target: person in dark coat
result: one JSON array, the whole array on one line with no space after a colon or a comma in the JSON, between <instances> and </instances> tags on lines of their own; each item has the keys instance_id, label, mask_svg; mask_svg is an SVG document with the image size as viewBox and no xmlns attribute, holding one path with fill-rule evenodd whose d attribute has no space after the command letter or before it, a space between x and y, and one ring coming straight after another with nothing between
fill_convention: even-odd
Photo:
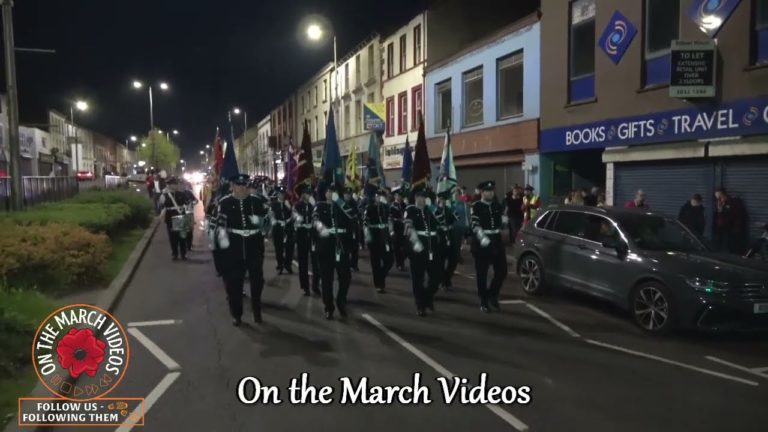
<instances>
[{"instance_id":1,"label":"person in dark coat","mask_svg":"<svg viewBox=\"0 0 768 432\"><path fill-rule=\"evenodd\" d=\"M700 194L694 194L691 199L684 204L679 211L678 220L693 232L700 237L703 236L706 224L705 209L702 204L702 198Z\"/></svg>"},{"instance_id":2,"label":"person in dark coat","mask_svg":"<svg viewBox=\"0 0 768 432\"><path fill-rule=\"evenodd\" d=\"M746 210L743 203L740 199L731 197L724 189L720 188L715 191L716 202L714 222L713 225L713 236L716 246L719 250L741 255L747 248L747 217Z\"/></svg>"}]
</instances>

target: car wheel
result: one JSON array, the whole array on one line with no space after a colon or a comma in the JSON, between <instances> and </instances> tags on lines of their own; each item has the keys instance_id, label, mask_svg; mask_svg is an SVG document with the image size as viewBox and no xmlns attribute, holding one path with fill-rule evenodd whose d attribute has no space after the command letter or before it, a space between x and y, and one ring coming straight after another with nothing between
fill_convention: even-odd
<instances>
[{"instance_id":1,"label":"car wheel","mask_svg":"<svg viewBox=\"0 0 768 432\"><path fill-rule=\"evenodd\" d=\"M668 332L674 327L675 311L671 297L666 287L657 282L647 282L636 287L633 291L631 302L631 311L636 324L646 332L656 334L663 334Z\"/></svg>"},{"instance_id":2,"label":"car wheel","mask_svg":"<svg viewBox=\"0 0 768 432\"><path fill-rule=\"evenodd\" d=\"M518 267L518 275L521 281L521 285L525 293L529 295L541 295L546 291L544 281L544 269L539 259L535 255L529 254L523 256Z\"/></svg>"}]
</instances>

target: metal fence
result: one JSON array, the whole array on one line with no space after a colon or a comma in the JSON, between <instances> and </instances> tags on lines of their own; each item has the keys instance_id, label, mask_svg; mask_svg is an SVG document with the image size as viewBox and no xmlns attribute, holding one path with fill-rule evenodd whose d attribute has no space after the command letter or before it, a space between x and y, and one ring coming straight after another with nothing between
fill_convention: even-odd
<instances>
[{"instance_id":1,"label":"metal fence","mask_svg":"<svg viewBox=\"0 0 768 432\"><path fill-rule=\"evenodd\" d=\"M27 207L46 202L50 202L63 200L72 197L78 193L78 183L74 177L36 177L26 176L22 178L22 194L24 207ZM12 181L10 177L0 177L0 211L9 211L11 208L11 183Z\"/></svg>"},{"instance_id":2,"label":"metal fence","mask_svg":"<svg viewBox=\"0 0 768 432\"><path fill-rule=\"evenodd\" d=\"M110 175L106 175L104 178L104 183L106 188L118 188L126 186L128 183L128 177L114 176Z\"/></svg>"}]
</instances>

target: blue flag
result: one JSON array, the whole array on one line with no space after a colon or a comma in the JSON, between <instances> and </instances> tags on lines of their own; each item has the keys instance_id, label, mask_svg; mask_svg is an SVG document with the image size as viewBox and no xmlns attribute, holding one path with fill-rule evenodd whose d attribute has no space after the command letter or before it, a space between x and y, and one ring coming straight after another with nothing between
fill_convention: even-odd
<instances>
[{"instance_id":1,"label":"blue flag","mask_svg":"<svg viewBox=\"0 0 768 432\"><path fill-rule=\"evenodd\" d=\"M323 157L323 180L327 186L333 184L339 187L344 187L345 174L336 134L333 109L329 111L328 121L326 127L326 136L325 151Z\"/></svg>"},{"instance_id":2,"label":"blue flag","mask_svg":"<svg viewBox=\"0 0 768 432\"><path fill-rule=\"evenodd\" d=\"M401 182L403 190L408 191L410 188L410 182L412 177L413 165L413 157L411 148L409 142L408 137L406 137L406 141L403 153Z\"/></svg>"},{"instance_id":3,"label":"blue flag","mask_svg":"<svg viewBox=\"0 0 768 432\"><path fill-rule=\"evenodd\" d=\"M239 171L235 153L235 143L233 129L230 116L229 133L226 145L221 173L221 178L228 181L230 178L238 175Z\"/></svg>"}]
</instances>

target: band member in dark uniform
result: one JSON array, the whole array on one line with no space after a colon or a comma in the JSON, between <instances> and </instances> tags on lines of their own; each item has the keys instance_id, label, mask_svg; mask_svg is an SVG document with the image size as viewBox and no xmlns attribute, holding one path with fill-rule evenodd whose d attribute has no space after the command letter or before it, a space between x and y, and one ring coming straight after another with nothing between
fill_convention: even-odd
<instances>
[{"instance_id":1,"label":"band member in dark uniform","mask_svg":"<svg viewBox=\"0 0 768 432\"><path fill-rule=\"evenodd\" d=\"M231 179L232 194L221 199L218 206L219 222L217 229L217 236L223 257L222 261L224 269L222 274L225 282L230 311L235 326L240 326L243 312L243 289L245 273L248 272L250 285L252 307L255 323L262 323L261 306L261 296L264 284L263 271L265 233L269 226L268 209L262 201L250 195L247 188L248 182L248 175L239 175Z\"/></svg>"},{"instance_id":2,"label":"band member in dark uniform","mask_svg":"<svg viewBox=\"0 0 768 432\"><path fill-rule=\"evenodd\" d=\"M415 204L407 207L405 213L405 234L410 242L410 252L409 257L414 298L419 316L426 316L426 308L434 311L433 298L439 286L443 270L441 266L442 260L439 237L439 223L434 214L435 209L428 202L428 194L424 191L415 193Z\"/></svg>"},{"instance_id":3,"label":"band member in dark uniform","mask_svg":"<svg viewBox=\"0 0 768 432\"><path fill-rule=\"evenodd\" d=\"M186 260L187 246L185 238L186 234L186 229L180 219L186 214L185 206L190 203L189 198L185 192L179 190L179 183L177 179L172 177L167 182L167 188L162 194L159 199L159 207L164 208L165 220L169 237L173 261L178 260L180 256L182 260Z\"/></svg>"},{"instance_id":4,"label":"band member in dark uniform","mask_svg":"<svg viewBox=\"0 0 768 432\"><path fill-rule=\"evenodd\" d=\"M371 262L374 286L378 292L385 292L385 280L387 275L393 264L393 254L391 248L391 232L395 229L389 219L389 215L390 211L387 199L387 193L385 189L379 189L376 194L375 198L370 198L364 212L364 236L368 245Z\"/></svg>"},{"instance_id":5,"label":"band member in dark uniform","mask_svg":"<svg viewBox=\"0 0 768 432\"><path fill-rule=\"evenodd\" d=\"M353 196L353 192L351 188L346 188L344 191L344 200L347 206L347 208L352 217L352 222L351 233L348 235L350 242L347 247L350 254L350 265L353 270L357 272L359 271L358 262L359 264L359 251L360 247L359 243L359 239L361 231L361 218L360 209L357 202Z\"/></svg>"},{"instance_id":6,"label":"band member in dark uniform","mask_svg":"<svg viewBox=\"0 0 768 432\"><path fill-rule=\"evenodd\" d=\"M191 183L184 181L184 193L187 198L187 211L192 214L188 215L190 219L191 223L188 230L186 235L185 244L187 252L191 251L193 245L194 225L194 208L199 202L195 194L194 195L193 187Z\"/></svg>"},{"instance_id":7,"label":"band member in dark uniform","mask_svg":"<svg viewBox=\"0 0 768 432\"><path fill-rule=\"evenodd\" d=\"M286 192L284 188L278 187L276 190L277 199L271 204L271 219L273 224L272 235L276 257L278 274L282 274L284 270L291 274L293 273L292 268L293 253L294 231L292 212L292 208L285 198Z\"/></svg>"},{"instance_id":8,"label":"band member in dark uniform","mask_svg":"<svg viewBox=\"0 0 768 432\"><path fill-rule=\"evenodd\" d=\"M437 209L435 213L437 218L440 223L439 230L440 234L442 257L442 261L441 265L443 269L441 283L447 289L452 288L452 277L458 264L458 259L461 245L460 241L457 243L453 237L453 226L456 221L456 217L450 201L451 191L445 191L438 194L438 202Z\"/></svg>"},{"instance_id":9,"label":"band member in dark uniform","mask_svg":"<svg viewBox=\"0 0 768 432\"><path fill-rule=\"evenodd\" d=\"M405 261L407 246L404 234L404 218L406 206L403 200L402 191L398 188L393 189L394 200L390 207L390 220L392 221L394 229L393 242L393 249L395 261L395 264L398 270L405 271Z\"/></svg>"},{"instance_id":10,"label":"band member in dark uniform","mask_svg":"<svg viewBox=\"0 0 768 432\"><path fill-rule=\"evenodd\" d=\"M329 320L333 319L334 312L337 307L342 317L347 317L346 309L347 295L351 278L348 248L351 236L349 234L353 226L353 218L351 212L346 203L339 196L335 185L330 185L325 192L326 201L320 202L316 205L313 216L314 226L318 234L318 242L317 247L322 283L322 292L325 309L325 317ZM339 278L339 290L334 304L333 286L334 282L334 270Z\"/></svg>"},{"instance_id":11,"label":"band member in dark uniform","mask_svg":"<svg viewBox=\"0 0 768 432\"><path fill-rule=\"evenodd\" d=\"M309 269L308 265L311 260L312 270L312 291L317 294L320 294L319 288L320 272L314 245L314 231L312 223L314 207L310 193L311 191L310 187L305 185L298 188L302 198L294 205L293 216L295 222L296 234L297 258L298 263L300 287L304 292L306 297L310 295Z\"/></svg>"},{"instance_id":12,"label":"band member in dark uniform","mask_svg":"<svg viewBox=\"0 0 768 432\"><path fill-rule=\"evenodd\" d=\"M483 312L489 312L489 305L498 310L500 309L499 298L500 290L508 272L505 247L502 241L501 233L506 219L502 205L495 198L495 181L486 181L477 186L481 191L481 199L472 205L472 229L474 234L473 247L478 294ZM487 282L489 266L493 266L494 276L489 286Z\"/></svg>"},{"instance_id":13,"label":"band member in dark uniform","mask_svg":"<svg viewBox=\"0 0 768 432\"><path fill-rule=\"evenodd\" d=\"M216 234L216 229L218 218L218 204L221 199L230 194L230 185L225 183L215 190L214 190L209 200L206 205L206 214L208 222L208 226L209 248L211 249L215 268L218 276L221 277L223 271L222 256L223 252L218 245L218 240Z\"/></svg>"}]
</instances>

